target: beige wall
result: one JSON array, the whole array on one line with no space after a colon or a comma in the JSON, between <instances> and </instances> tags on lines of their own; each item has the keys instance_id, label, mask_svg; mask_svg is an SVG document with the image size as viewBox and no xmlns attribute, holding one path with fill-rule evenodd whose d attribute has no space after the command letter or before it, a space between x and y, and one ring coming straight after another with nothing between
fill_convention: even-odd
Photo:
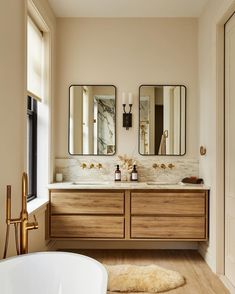
<instances>
[{"instance_id":1,"label":"beige wall","mask_svg":"<svg viewBox=\"0 0 235 294\"><path fill-rule=\"evenodd\" d=\"M55 157L68 157L67 134L68 100L68 89L70 84L113 84L117 86L117 154L138 154L138 87L142 84L185 84L188 90L187 103L188 110L187 123L187 158L198 158L198 81L197 20L192 18L177 19L153 18L131 18L110 19L86 18L74 19L58 18L57 23L57 82L56 93L57 101L55 107ZM121 100L122 92L134 92L133 128L127 131L122 127L122 111Z\"/></svg>"},{"instance_id":2,"label":"beige wall","mask_svg":"<svg viewBox=\"0 0 235 294\"><path fill-rule=\"evenodd\" d=\"M235 0L210 0L199 20L199 98L200 96L199 144L207 147L207 155L200 158L200 174L204 179L207 184L211 186L210 199L210 239L209 244L202 244L200 250L213 270L219 273L223 273L223 261L221 257L223 244L223 234L218 234L223 231L223 193L222 184L223 175L222 173L223 165L220 159L223 155L223 90L222 86L223 80L223 25L231 14L235 9Z\"/></svg>"},{"instance_id":3,"label":"beige wall","mask_svg":"<svg viewBox=\"0 0 235 294\"><path fill-rule=\"evenodd\" d=\"M24 56L25 40L25 22L24 13L25 9L23 1L8 0L10 1L0 1L0 34L1 38L0 55L0 137L0 167L1 165L0 174L0 258L2 257L3 251L3 243L5 236L5 197L6 185L12 185L12 192L13 210L18 212L20 201L20 190L21 176L24 165L23 157L24 139L24 120L23 118L24 114L25 78L24 74L25 62ZM13 216L15 217L18 215L14 213Z\"/></svg>"},{"instance_id":4,"label":"beige wall","mask_svg":"<svg viewBox=\"0 0 235 294\"><path fill-rule=\"evenodd\" d=\"M1 38L0 55L0 133L1 140L0 147L0 245L0 258L2 258L5 235L5 191L8 184L12 185L12 217L18 217L21 207L21 175L26 166L25 154L26 154L26 66L26 8L25 1L8 0L0 2L0 34ZM34 236L31 239L33 243L30 248L33 252L36 248L41 250L45 249L45 241L42 237L45 225L45 211L37 213L39 222L40 230L34 232ZM52 13L46 1L34 1L46 16L51 19ZM14 243L11 235L9 255L15 255Z\"/></svg>"}]
</instances>

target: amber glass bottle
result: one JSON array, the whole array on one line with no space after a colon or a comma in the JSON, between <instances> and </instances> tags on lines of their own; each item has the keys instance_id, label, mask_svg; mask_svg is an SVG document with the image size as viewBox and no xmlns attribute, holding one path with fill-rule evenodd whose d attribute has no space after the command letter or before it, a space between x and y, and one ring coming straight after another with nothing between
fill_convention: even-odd
<instances>
[{"instance_id":1,"label":"amber glass bottle","mask_svg":"<svg viewBox=\"0 0 235 294\"><path fill-rule=\"evenodd\" d=\"M115 181L121 181L121 172L119 168L119 165L117 165L115 172Z\"/></svg>"},{"instance_id":2,"label":"amber glass bottle","mask_svg":"<svg viewBox=\"0 0 235 294\"><path fill-rule=\"evenodd\" d=\"M131 181L138 181L138 173L136 168L136 164L135 166L134 164L133 169L131 173Z\"/></svg>"}]
</instances>

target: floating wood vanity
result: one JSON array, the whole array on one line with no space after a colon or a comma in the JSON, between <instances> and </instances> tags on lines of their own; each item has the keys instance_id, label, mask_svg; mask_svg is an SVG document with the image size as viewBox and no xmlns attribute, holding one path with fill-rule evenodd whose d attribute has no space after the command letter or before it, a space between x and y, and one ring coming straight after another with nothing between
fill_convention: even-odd
<instances>
[{"instance_id":1,"label":"floating wood vanity","mask_svg":"<svg viewBox=\"0 0 235 294\"><path fill-rule=\"evenodd\" d=\"M185 187L173 188L166 187L162 188L147 188L140 183L132 186L124 185L118 185L113 189L114 184L110 188L98 187L90 187L86 188L78 187L68 188L70 184L65 185L53 184L49 186L50 194L49 234L51 239L108 240L151 240L174 241L204 241L208 239L208 190L204 186L194 188L190 186L190 188Z\"/></svg>"}]
</instances>

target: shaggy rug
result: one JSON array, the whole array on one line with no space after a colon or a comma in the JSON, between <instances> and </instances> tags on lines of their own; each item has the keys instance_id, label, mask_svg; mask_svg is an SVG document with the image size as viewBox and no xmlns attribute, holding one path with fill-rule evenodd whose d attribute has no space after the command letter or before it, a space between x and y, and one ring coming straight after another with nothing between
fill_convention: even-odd
<instances>
[{"instance_id":1,"label":"shaggy rug","mask_svg":"<svg viewBox=\"0 0 235 294\"><path fill-rule=\"evenodd\" d=\"M122 293L139 292L156 293L163 292L169 290L174 289L185 284L185 280L183 276L179 273L175 271L165 269L155 265L140 266L134 265L122 264L124 265L103 265L106 267L108 274L108 290L111 292L124 292Z\"/></svg>"}]
</instances>

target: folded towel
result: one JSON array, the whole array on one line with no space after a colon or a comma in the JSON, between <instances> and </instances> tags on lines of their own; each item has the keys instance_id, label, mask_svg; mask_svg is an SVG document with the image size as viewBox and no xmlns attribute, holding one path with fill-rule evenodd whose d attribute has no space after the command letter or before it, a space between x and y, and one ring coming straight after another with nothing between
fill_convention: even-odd
<instances>
[{"instance_id":1,"label":"folded towel","mask_svg":"<svg viewBox=\"0 0 235 294\"><path fill-rule=\"evenodd\" d=\"M192 177L187 177L183 179L182 182L182 183L195 184L203 184L204 182L202 178Z\"/></svg>"}]
</instances>

